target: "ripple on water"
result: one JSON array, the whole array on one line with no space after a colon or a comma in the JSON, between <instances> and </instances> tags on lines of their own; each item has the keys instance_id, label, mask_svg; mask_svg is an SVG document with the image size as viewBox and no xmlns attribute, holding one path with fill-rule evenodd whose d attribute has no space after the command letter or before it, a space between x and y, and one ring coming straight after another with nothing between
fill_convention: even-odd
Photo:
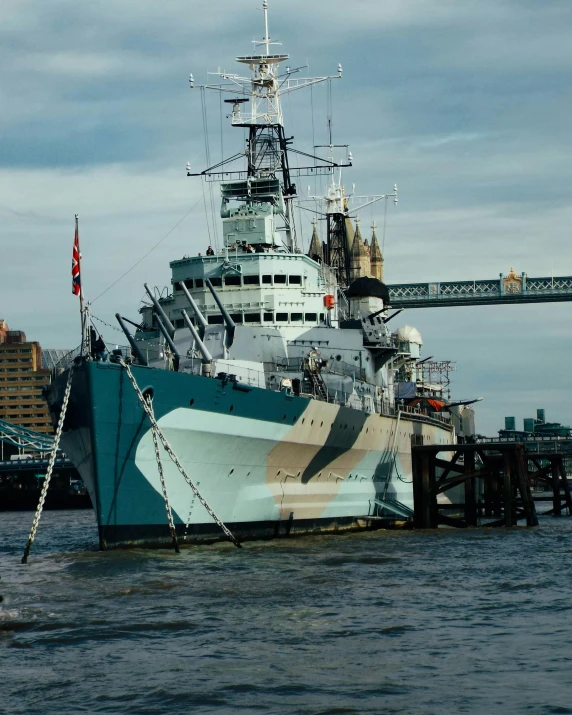
<instances>
[{"instance_id":1,"label":"ripple on water","mask_svg":"<svg viewBox=\"0 0 572 715\"><path fill-rule=\"evenodd\" d=\"M0 521L0 593L6 598L0 606L0 651L3 705L10 714L112 713L213 712L341 713L372 712L436 715L445 712L572 713L569 704L569 629L566 621L572 580L565 568L571 550L572 520L543 518L540 529L440 531L436 532L379 532L249 543L240 551L228 544L186 549L178 556L167 550L98 552L92 514L46 512L28 567L19 565L31 515L8 515Z\"/></svg>"}]
</instances>

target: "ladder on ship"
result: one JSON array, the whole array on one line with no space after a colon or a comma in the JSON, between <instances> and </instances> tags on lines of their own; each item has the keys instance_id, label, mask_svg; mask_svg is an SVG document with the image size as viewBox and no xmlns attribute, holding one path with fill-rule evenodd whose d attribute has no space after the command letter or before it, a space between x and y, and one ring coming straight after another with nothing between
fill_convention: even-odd
<instances>
[{"instance_id":1,"label":"ladder on ship","mask_svg":"<svg viewBox=\"0 0 572 715\"><path fill-rule=\"evenodd\" d=\"M306 358L303 363L304 371L304 377L306 382L309 383L310 390L309 391L317 398L327 402L328 398L326 386L320 373L316 368L314 360Z\"/></svg>"}]
</instances>

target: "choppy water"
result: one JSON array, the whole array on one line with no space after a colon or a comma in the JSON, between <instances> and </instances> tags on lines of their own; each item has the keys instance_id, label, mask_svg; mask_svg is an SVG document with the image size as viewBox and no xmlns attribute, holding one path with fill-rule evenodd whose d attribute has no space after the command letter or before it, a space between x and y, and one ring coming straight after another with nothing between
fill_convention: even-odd
<instances>
[{"instance_id":1,"label":"choppy water","mask_svg":"<svg viewBox=\"0 0 572 715\"><path fill-rule=\"evenodd\" d=\"M0 714L124 713L394 713L424 715L451 713L572 713L572 572L572 519L543 519L540 529L416 532L381 532L251 543L240 551L228 545L185 549L180 556L164 551L98 552L92 512L45 512L28 566L19 565L32 514L0 514L0 661Z\"/></svg>"}]
</instances>

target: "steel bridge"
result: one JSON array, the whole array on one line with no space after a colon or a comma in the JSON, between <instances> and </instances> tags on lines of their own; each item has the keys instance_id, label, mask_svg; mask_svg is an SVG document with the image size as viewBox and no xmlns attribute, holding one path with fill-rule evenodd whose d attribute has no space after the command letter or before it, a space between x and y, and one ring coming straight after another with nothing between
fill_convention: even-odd
<instances>
[{"instance_id":1,"label":"steel bridge","mask_svg":"<svg viewBox=\"0 0 572 715\"><path fill-rule=\"evenodd\" d=\"M487 280L398 284L388 285L391 308L418 308L504 304L572 301L572 276L530 278L524 273L518 275L511 269L508 275L500 274L499 278Z\"/></svg>"},{"instance_id":2,"label":"steel bridge","mask_svg":"<svg viewBox=\"0 0 572 715\"><path fill-rule=\"evenodd\" d=\"M53 435L33 431L12 423L0 419L0 441L10 445L30 451L44 453L49 453L53 449L54 441Z\"/></svg>"}]
</instances>

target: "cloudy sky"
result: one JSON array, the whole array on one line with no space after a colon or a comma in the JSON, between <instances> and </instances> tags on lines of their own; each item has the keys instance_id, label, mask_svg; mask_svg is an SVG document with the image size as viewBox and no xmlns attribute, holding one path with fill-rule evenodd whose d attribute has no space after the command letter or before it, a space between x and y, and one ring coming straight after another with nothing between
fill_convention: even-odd
<instances>
[{"instance_id":1,"label":"cloudy sky","mask_svg":"<svg viewBox=\"0 0 572 715\"><path fill-rule=\"evenodd\" d=\"M80 214L84 288L95 315L112 324L115 311L136 318L145 281L158 286L169 284L169 260L206 249L212 229L210 214L206 217L200 185L185 176L184 167L204 168L205 157L200 92L187 88L190 71L200 83L211 69L234 69L234 56L251 51L251 40L262 35L260 0L163 0L100 0L88 4L69 0L4 0L0 8L0 232L0 316L46 347L72 347L78 344L78 305L70 290L70 264L75 212ZM334 141L351 144L355 167L344 176L362 194L383 193L399 185L400 204L388 210L385 243L386 282L492 278L511 269L533 276L572 275L570 181L572 177L571 135L572 3L568 0L441 0L270 0L270 33L291 56L290 66L308 65L310 75L334 74L339 61L344 67L343 80L332 83ZM455 361L454 395L485 398L478 409L478 430L491 434L501 427L503 415L528 416L544 406L550 419L572 422L570 365L572 303L530 306L458 308L407 311L401 322L416 325L425 338L424 355ZM310 96L294 95L284 103L287 125L303 151L326 141L326 91L320 86ZM219 98L207 99L209 146L213 161L242 147L241 131L221 125ZM383 208L365 211L362 226L383 222ZM159 243L125 278L97 297ZM115 332L103 326L103 337L113 342Z\"/></svg>"}]
</instances>

